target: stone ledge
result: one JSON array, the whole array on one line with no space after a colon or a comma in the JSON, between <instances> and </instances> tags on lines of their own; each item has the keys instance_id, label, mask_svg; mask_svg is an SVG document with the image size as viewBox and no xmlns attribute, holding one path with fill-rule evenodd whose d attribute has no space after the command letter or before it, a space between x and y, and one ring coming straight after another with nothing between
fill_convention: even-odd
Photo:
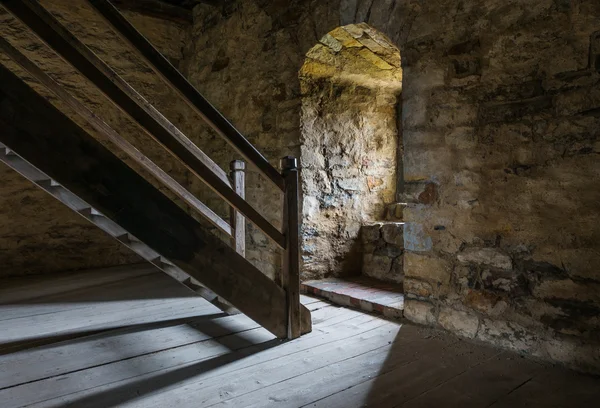
<instances>
[{"instance_id":1,"label":"stone ledge","mask_svg":"<svg viewBox=\"0 0 600 408\"><path fill-rule=\"evenodd\" d=\"M401 285L382 282L373 279L362 277L342 279L332 278L327 279L302 282L301 287L302 293L319 297L328 300L337 305L350 307L371 313L375 313L386 317L398 319L403 317L404 300L403 289Z\"/></svg>"}]
</instances>

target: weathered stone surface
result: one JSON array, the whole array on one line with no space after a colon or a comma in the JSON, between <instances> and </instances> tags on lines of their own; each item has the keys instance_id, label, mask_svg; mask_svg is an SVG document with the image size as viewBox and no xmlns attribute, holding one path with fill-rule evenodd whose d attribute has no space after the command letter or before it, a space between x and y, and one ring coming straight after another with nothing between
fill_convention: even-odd
<instances>
[{"instance_id":1,"label":"weathered stone surface","mask_svg":"<svg viewBox=\"0 0 600 408\"><path fill-rule=\"evenodd\" d=\"M422 224L412 222L410 223L406 223L404 227L404 245L407 250L420 252L431 251L433 242L431 237L425 233L424 229Z\"/></svg>"},{"instance_id":2,"label":"weathered stone surface","mask_svg":"<svg viewBox=\"0 0 600 408\"><path fill-rule=\"evenodd\" d=\"M462 337L470 338L474 338L477 333L479 325L479 320L475 315L445 307L440 309L438 318L438 322L443 328L452 332Z\"/></svg>"},{"instance_id":3,"label":"weathered stone surface","mask_svg":"<svg viewBox=\"0 0 600 408\"><path fill-rule=\"evenodd\" d=\"M400 223L385 223L381 229L381 233L383 238L386 243L394 245L400 248L403 248L404 241L403 234L403 228L404 224Z\"/></svg>"},{"instance_id":4,"label":"weathered stone surface","mask_svg":"<svg viewBox=\"0 0 600 408\"><path fill-rule=\"evenodd\" d=\"M505 348L519 352L532 353L536 351L539 347L536 336L520 325L516 323L500 320L483 319L479 330L477 334L477 339L483 341L500 345Z\"/></svg>"},{"instance_id":5,"label":"weathered stone surface","mask_svg":"<svg viewBox=\"0 0 600 408\"><path fill-rule=\"evenodd\" d=\"M464 263L473 263L485 265L501 269L508 270L512 269L512 262L510 257L493 248L469 248L457 255L458 260Z\"/></svg>"},{"instance_id":6,"label":"weathered stone surface","mask_svg":"<svg viewBox=\"0 0 600 408\"><path fill-rule=\"evenodd\" d=\"M402 228L403 224L399 223L381 222L382 223L368 224L363 226L361 231L362 243L362 274L380 280L400 283L404 280L403 263L403 241Z\"/></svg>"},{"instance_id":7,"label":"weathered stone surface","mask_svg":"<svg viewBox=\"0 0 600 408\"><path fill-rule=\"evenodd\" d=\"M320 61L311 61L312 74L326 79L335 75L349 82L334 57L366 48L378 56L380 39L363 25L341 30L342 25L363 22L387 36L402 52L402 138L404 142L404 192L388 202L404 201L410 204L403 210L405 258L407 296L429 297L434 308L451 307L509 321L525 323L523 315L515 312L522 300L559 292L543 279L544 267L528 264L525 259L556 266L565 273L560 279L598 281L600 231L598 227L598 143L600 120L595 103L600 77L595 65L600 51L596 37L600 8L590 0L567 6L552 1L506 2L479 0L466 3L457 15L453 2L413 2L401 0L388 9L387 2L356 1L322 2L317 6L305 1L294 2L294 16L284 25L270 8L252 0L238 0L236 12L226 13L203 5L189 58L190 78L275 160L289 146L302 145L299 128L306 125L326 139L331 136L333 126L321 126L314 109L306 122L298 104L286 110L286 128L263 131L261 117L279 109L279 103L272 102L269 90L286 83L285 99L302 94L296 75L306 61L305 54L319 43L325 50ZM302 169L307 176L306 191L311 191L308 209L312 218L344 202L333 194L340 185L331 181L340 176L327 171L327 160L337 166L352 166L353 160L339 159L341 151L325 152L318 146L302 146L305 162L327 175ZM559 320L546 321L542 314L529 316L528 329L540 335L545 327L548 331L545 342L552 337ZM478 337L505 347L508 342L501 334L514 335L513 327L499 325ZM304 230L324 247L308 243L304 246L335 252L326 236L319 237L319 228L314 224ZM228 67L217 73L202 70L216 59L222 47L230 59ZM325 115L333 94L346 101L348 91L332 86L322 97ZM379 189L381 174L365 174L363 188ZM346 231L345 219L330 218L319 224ZM328 33L346 48L341 50L335 41L331 48L318 41ZM575 298L580 292L595 302L580 285L562 293ZM349 196L343 206L360 206L350 197L361 190L341 189ZM548 357L541 344L533 342L530 348ZM312 270L314 255L307 258L305 269ZM347 123L360 115L340 116ZM396 66L392 59L382 57L390 66ZM576 20L577 30L566 29ZM577 307L563 304L558 310ZM316 275L326 270L315 266ZM595 324L589 318L582 326ZM408 305L408 316L415 307ZM368 243L370 252L377 247ZM361 57L365 64L375 65Z\"/></svg>"},{"instance_id":8,"label":"weathered stone surface","mask_svg":"<svg viewBox=\"0 0 600 408\"><path fill-rule=\"evenodd\" d=\"M429 298L433 296L433 288L431 284L422 280L406 278L403 283L406 294L411 297L424 298Z\"/></svg>"},{"instance_id":9,"label":"weathered stone surface","mask_svg":"<svg viewBox=\"0 0 600 408\"><path fill-rule=\"evenodd\" d=\"M409 320L415 323L429 326L433 326L436 324L435 309L434 305L428 302L421 301L412 299L406 299L404 305L404 316Z\"/></svg>"},{"instance_id":10,"label":"weathered stone surface","mask_svg":"<svg viewBox=\"0 0 600 408\"><path fill-rule=\"evenodd\" d=\"M409 252L404 253L405 277L412 277L424 280L434 284L440 284L445 285L450 282L451 270L451 265L443 259Z\"/></svg>"}]
</instances>

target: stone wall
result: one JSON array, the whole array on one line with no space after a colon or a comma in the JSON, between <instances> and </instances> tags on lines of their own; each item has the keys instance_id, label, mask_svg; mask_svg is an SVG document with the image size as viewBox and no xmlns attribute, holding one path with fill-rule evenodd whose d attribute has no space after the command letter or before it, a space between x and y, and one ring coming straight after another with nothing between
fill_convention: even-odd
<instances>
[{"instance_id":1,"label":"stone wall","mask_svg":"<svg viewBox=\"0 0 600 408\"><path fill-rule=\"evenodd\" d=\"M308 53L324 35L343 25L365 22L388 37L401 50L403 75L404 200L410 203L404 212L406 316L413 321L440 326L464 336L584 369L600 370L598 313L600 309L599 244L600 170L598 132L600 128L599 40L600 3L594 0L572 2L556 0L474 0L469 2L393 0L349 0L284 2L263 0L239 0L216 7L201 5L196 8L196 21L185 66L191 80L274 162L282 155L300 153L301 90L297 75ZM273 196L256 192L256 200L271 200ZM271 207L261 208L271 215Z\"/></svg>"},{"instance_id":2,"label":"stone wall","mask_svg":"<svg viewBox=\"0 0 600 408\"><path fill-rule=\"evenodd\" d=\"M398 137L397 124L397 104L402 82L399 51L388 40L365 24L340 27L325 35L307 54L307 58L300 71L300 80L302 96L300 154L303 203L302 233L303 277L310 279L332 276L355 275L360 274L360 250L359 229L364 223L383 219L385 208L395 197Z\"/></svg>"},{"instance_id":3,"label":"stone wall","mask_svg":"<svg viewBox=\"0 0 600 408\"><path fill-rule=\"evenodd\" d=\"M404 279L403 256L404 250L404 245L403 230L404 224L399 222L381 222L377 223L363 225L361 229L362 257L362 275L370 277L378 280L398 283L403 283Z\"/></svg>"},{"instance_id":4,"label":"stone wall","mask_svg":"<svg viewBox=\"0 0 600 408\"><path fill-rule=\"evenodd\" d=\"M0 276L32 274L118 265L141 262L139 257L51 197L3 164L0 168L1 181L0 194ZM183 107L179 106L176 98L168 92L155 75L136 58L126 45L122 43L103 21L95 15L84 0L49 0L41 2L99 55L107 60L113 68L174 120ZM109 103L96 89L52 52L0 7L0 34L33 60L128 139L164 166L183 182L187 179L186 173L164 154L157 145L147 140L134 124ZM176 65L183 59L183 46L188 28L158 19L127 12L126 16ZM51 94L0 52L0 62L18 74L80 124L87 128L75 113L64 106ZM115 149L97 133L89 132L110 148Z\"/></svg>"}]
</instances>

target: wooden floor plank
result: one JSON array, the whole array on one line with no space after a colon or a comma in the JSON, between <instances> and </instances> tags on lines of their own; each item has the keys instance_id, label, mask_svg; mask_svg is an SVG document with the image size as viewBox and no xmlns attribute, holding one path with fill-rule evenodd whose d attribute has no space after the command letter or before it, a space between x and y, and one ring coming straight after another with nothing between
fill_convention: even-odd
<instances>
[{"instance_id":1,"label":"wooden floor plank","mask_svg":"<svg viewBox=\"0 0 600 408\"><path fill-rule=\"evenodd\" d=\"M423 408L437 406L464 408L471 407L476 408L489 406L515 388L524 383L543 370L545 366L509 352L503 352L490 359L484 364L478 365L413 399L397 405L398 407ZM476 388L472 385L476 383Z\"/></svg>"},{"instance_id":2,"label":"wooden floor plank","mask_svg":"<svg viewBox=\"0 0 600 408\"><path fill-rule=\"evenodd\" d=\"M65 294L55 294L39 297L26 303L6 304L0 305L0 321L18 318L52 314L60 312L77 310L87 308L99 308L100 313L103 306L113 302L121 301L125 302L129 301L136 302L141 300L186 298L197 297L195 293L158 270L145 275L130 277L117 281L70 291Z\"/></svg>"},{"instance_id":3,"label":"wooden floor plank","mask_svg":"<svg viewBox=\"0 0 600 408\"><path fill-rule=\"evenodd\" d=\"M248 342L259 344L276 338L264 329L259 328L242 333L238 333L216 340L212 339L164 351L132 358L70 374L61 375L47 379L10 388L0 391L0 406L8 408L27 406L59 406L66 403L62 400L44 403L44 401L75 393L81 390L93 390L88 393L92 396L95 389L110 384L110 388L115 388L114 384L138 377L140 373L149 374L161 370L165 367L172 368L169 372L172 378L177 378L176 370L207 359L218 357L238 348L247 346ZM81 406L90 405L82 401ZM235 339L236 335L242 339Z\"/></svg>"},{"instance_id":4,"label":"wooden floor plank","mask_svg":"<svg viewBox=\"0 0 600 408\"><path fill-rule=\"evenodd\" d=\"M0 304L7 304L27 302L40 297L54 295L58 294L62 295L74 290L118 281L132 277L144 275L156 272L156 268L149 264L137 264L132 265L79 272L59 274L43 275L39 275L27 277L7 278L2 279L0 287Z\"/></svg>"},{"instance_id":5,"label":"wooden floor plank","mask_svg":"<svg viewBox=\"0 0 600 408\"><path fill-rule=\"evenodd\" d=\"M343 358L335 362L324 365L319 368L276 383L222 402L214 405L205 405L216 408L231 407L277 407L283 405L291 407L299 407L357 384L378 375L383 365L387 364L396 365L408 363L415 358L410 352L404 353L390 354L393 348L404 346L411 349L419 349L424 352L442 347L447 343L443 340L435 339L427 343L418 341L411 336L404 337L399 335L401 329L390 333L392 337L384 342L378 343L379 347L375 349L366 348L357 354L342 352Z\"/></svg>"},{"instance_id":6,"label":"wooden floor plank","mask_svg":"<svg viewBox=\"0 0 600 408\"><path fill-rule=\"evenodd\" d=\"M600 386L598 377L576 373L557 367L553 367L538 375L499 399L489 407L492 408L512 408L520 406L534 408L585 408L597 406L600 400Z\"/></svg>"},{"instance_id":7,"label":"wooden floor plank","mask_svg":"<svg viewBox=\"0 0 600 408\"><path fill-rule=\"evenodd\" d=\"M36 280L21 285L35 289L27 293L19 285L11 287L19 294L0 307L0 339L29 338L73 333L82 336L97 329L105 332L0 356L0 408L29 407L125 408L202 407L313 407L317 408L400 407L594 407L600 397L600 379L545 366L509 353L460 340L451 335L430 329L396 323L304 295L301 301L312 311L314 332L293 341L281 341L244 315L226 316L203 299L193 296L187 288L152 270L134 269L132 273L91 274L90 282L81 273L56 277L66 286L46 288ZM381 284L369 294L386 303L387 285ZM130 301L132 287L141 295Z\"/></svg>"},{"instance_id":8,"label":"wooden floor plank","mask_svg":"<svg viewBox=\"0 0 600 408\"><path fill-rule=\"evenodd\" d=\"M225 375L213 375L209 378L198 379L196 385L188 385L186 389L192 391L191 398L179 392L163 393L149 401L141 400L131 406L140 407L153 407L164 406L170 401L176 405L182 407L202 406L207 407L224 401L235 400L234 406L238 406L248 393L263 389L271 385L318 369L365 352L382 346L395 338L399 329L399 325L392 323L386 323L380 326L355 336L344 338L343 352L340 352L340 345L336 342L312 347L301 352L290 354L285 354L267 361L260 362L242 369L233 371Z\"/></svg>"},{"instance_id":9,"label":"wooden floor plank","mask_svg":"<svg viewBox=\"0 0 600 408\"><path fill-rule=\"evenodd\" d=\"M65 335L71 333L121 327L129 325L146 323L200 316L210 314L220 314L222 311L200 297L192 298L157 300L110 302L106 304L100 304L93 308L86 308L79 310L66 310L50 314L18 318L0 322L0 344L43 338L47 336Z\"/></svg>"},{"instance_id":10,"label":"wooden floor plank","mask_svg":"<svg viewBox=\"0 0 600 408\"><path fill-rule=\"evenodd\" d=\"M237 315L207 320L194 320L191 324L161 325L128 328L92 336L76 341L69 341L31 350L0 356L0 389L88 368L177 347L227 335L258 328L258 324L243 315Z\"/></svg>"},{"instance_id":11,"label":"wooden floor plank","mask_svg":"<svg viewBox=\"0 0 600 408\"><path fill-rule=\"evenodd\" d=\"M104 381L110 381L106 384L88 388L80 382L75 383L70 390L78 387L81 391L69 394L65 388L64 380L59 377L46 381L36 382L44 385L43 389L55 394L63 394L62 397L32 406L41 407L67 405L93 407L117 406L124 407L127 401L136 401L146 394L152 395L157 392L166 395L168 390L174 390L173 395L189 394L192 384L202 384L203 380L251 366L258 362L275 358L286 352L292 353L306 350L321 342L333 342L332 333L336 333L340 336L360 333L376 324L380 325L387 323L374 317L357 314L356 318L347 318L342 322L335 323L331 333L323 333L327 328L325 322L319 330L300 338L302 339L315 337L314 341L305 344L296 340L282 344L276 343L277 347L265 349L264 339L245 339L245 345L236 352L226 352L217 346L210 347L218 353L209 358L205 356L201 359L194 359L193 346L191 352L181 354L184 348L163 353L160 359L145 358L146 365L140 375L130 377L121 381L115 381L115 364L105 370L104 377L98 380L98 369L94 369L89 372L96 378L96 384L100 384ZM30 398L30 390L25 387L7 390L17 394L17 399ZM253 333L265 336L269 333L262 328L255 331L244 332L244 336ZM161 367L160 371L153 372L149 367L156 367L155 363ZM144 401L141 406L149 407L153 400ZM184 359L187 354L187 362L181 363L180 358ZM165 402L161 401L157 406L164 407ZM122 367L131 367L130 361ZM218 343L223 346L223 338ZM203 342L203 346L212 342ZM176 357L171 356L175 351ZM0 391L0 403L2 395Z\"/></svg>"},{"instance_id":12,"label":"wooden floor plank","mask_svg":"<svg viewBox=\"0 0 600 408\"><path fill-rule=\"evenodd\" d=\"M390 360L383 365L378 375L354 386L317 401L312 402L304 406L316 408L347 408L360 407L389 408L394 407L425 392L498 354L497 350L486 347L475 346L463 341L452 341L452 336L439 336L446 339L445 346L430 349L420 350L415 347L398 349L394 348L390 353ZM413 359L407 364L398 363L394 356L399 353L403 353ZM423 342L428 343L424 337Z\"/></svg>"}]
</instances>

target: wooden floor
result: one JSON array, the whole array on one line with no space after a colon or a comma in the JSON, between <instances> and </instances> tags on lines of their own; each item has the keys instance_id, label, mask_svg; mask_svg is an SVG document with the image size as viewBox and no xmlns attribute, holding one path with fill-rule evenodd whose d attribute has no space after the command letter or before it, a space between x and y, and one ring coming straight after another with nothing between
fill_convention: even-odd
<instances>
[{"instance_id":1,"label":"wooden floor","mask_svg":"<svg viewBox=\"0 0 600 408\"><path fill-rule=\"evenodd\" d=\"M307 297L302 300L313 312L314 332L297 340L281 342L243 315L229 316L161 273L145 267L98 271L51 277L0 282L0 407L236 407L476 407L594 407L600 400L600 380L560 369L548 367L506 352L471 344L440 332L397 323Z\"/></svg>"}]
</instances>

